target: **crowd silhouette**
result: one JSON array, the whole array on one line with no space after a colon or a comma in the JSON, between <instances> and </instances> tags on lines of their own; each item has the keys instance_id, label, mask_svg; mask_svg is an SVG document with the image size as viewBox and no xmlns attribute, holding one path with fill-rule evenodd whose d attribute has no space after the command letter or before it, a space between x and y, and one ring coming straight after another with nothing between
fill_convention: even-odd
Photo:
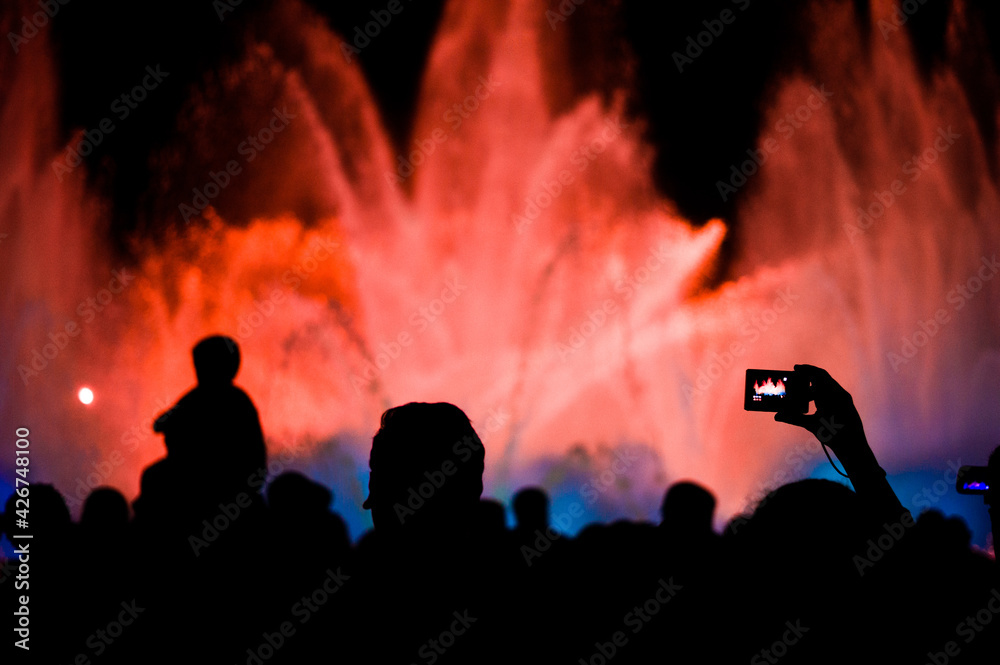
<instances>
[{"instance_id":1,"label":"crowd silhouette","mask_svg":"<svg viewBox=\"0 0 1000 665\"><path fill-rule=\"evenodd\" d=\"M851 396L824 369L796 365L813 385L814 414L778 413L774 420L805 428L833 450L854 486L814 479L789 483L767 494L749 514L735 516L719 534L712 528L716 504L712 491L692 481L676 482L665 491L659 524L623 521L589 525L572 539L549 522L550 499L541 487L523 488L512 499L516 527L507 529L504 505L482 496L485 448L464 411L449 403L410 403L386 410L372 441L368 498L374 527L352 546L343 520L332 509L332 490L293 470L269 479L261 422L249 396L233 384L241 359L235 341L219 336L204 339L193 348L197 385L154 422L168 453L142 473L140 494L131 507L117 489L97 488L87 497L77 524L55 487L31 485L31 650L24 654L7 639L8 652L40 663L87 665L91 663L562 663L593 665L628 663L997 663L1000 617L1000 581L994 560L970 546L970 532L963 522L932 510L915 517L900 503L872 451ZM16 561L0 570L4 615L10 618L16 606ZM0 528L13 534L14 495L7 503ZM989 460L992 478L1000 477L1000 451ZM985 496L992 518L993 490Z\"/></svg>"}]
</instances>

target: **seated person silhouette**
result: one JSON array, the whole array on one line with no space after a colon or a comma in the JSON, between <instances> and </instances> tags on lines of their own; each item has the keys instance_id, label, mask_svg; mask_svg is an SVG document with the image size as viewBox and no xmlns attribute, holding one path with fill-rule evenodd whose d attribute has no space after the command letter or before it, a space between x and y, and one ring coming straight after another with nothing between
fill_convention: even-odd
<instances>
[{"instance_id":1,"label":"seated person silhouette","mask_svg":"<svg viewBox=\"0 0 1000 665\"><path fill-rule=\"evenodd\" d=\"M212 336L201 340L192 351L198 385L188 392L170 409L159 416L154 423L154 431L163 434L167 452L167 460L174 474L179 474L185 478L184 486L230 500L238 492L257 493L248 480L255 472L266 467L266 450L258 413L250 397L233 383L240 365L239 347L233 339L222 336Z\"/></svg>"}]
</instances>

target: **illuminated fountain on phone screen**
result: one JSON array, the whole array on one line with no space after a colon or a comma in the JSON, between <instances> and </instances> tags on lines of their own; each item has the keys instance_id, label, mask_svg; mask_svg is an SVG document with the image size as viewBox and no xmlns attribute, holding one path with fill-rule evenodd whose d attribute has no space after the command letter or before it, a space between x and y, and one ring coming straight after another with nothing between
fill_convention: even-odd
<instances>
[{"instance_id":1,"label":"illuminated fountain on phone screen","mask_svg":"<svg viewBox=\"0 0 1000 665\"><path fill-rule=\"evenodd\" d=\"M754 400L759 401L763 398L760 396L784 396L786 393L785 383L779 378L776 383L770 377L762 383L755 381L753 386L754 392Z\"/></svg>"},{"instance_id":2,"label":"illuminated fountain on phone screen","mask_svg":"<svg viewBox=\"0 0 1000 665\"><path fill-rule=\"evenodd\" d=\"M925 83L916 72L904 34L885 40L857 29L847 8L831 6L813 26L815 71L782 79L767 100L766 129L823 83L833 96L748 181L738 223L688 224L654 188L642 119L625 113L627 94L570 98L556 82L566 61L549 37L542 3L449 3L425 71L409 144L391 145L360 69L341 58L338 38L299 5L285 2L260 21L245 61L197 87L178 119L175 139L149 161L161 172L149 195L169 218L230 159L244 160L235 147L266 124L274 108L288 109L290 124L201 211L208 223L181 224L162 241L137 240L137 279L37 374L9 389L8 411L38 424L49 478L68 490L89 467L121 449L123 461L104 480L135 496L140 469L164 453L149 420L194 383L189 350L202 335L222 332L239 340L244 362L237 380L257 402L273 455L304 443L309 451L291 462L334 486L338 508L360 528L370 439L384 408L408 401L452 401L468 412L487 444L486 494L505 498L525 483L546 485L559 505L581 500L579 487L607 470L618 447L641 451L642 461L586 506L588 518L652 518L669 481L693 477L718 492L721 517L733 514L803 433L742 410L744 368L808 362L826 367L855 395L880 460L890 469L932 464L945 449L1000 440L993 408L1000 374L995 335L1000 285L989 283L928 342L895 368L886 359L948 303L946 296L1000 246L996 189L988 174L995 150L982 139L954 72L946 65ZM11 377L119 264L103 246L100 207L83 184L82 168L58 185L48 165L56 152L47 123L55 105L51 60L40 46L15 62L19 74L3 108L8 125L28 128L0 160L14 174L0 186L5 211L17 204L22 225L9 239L16 288L4 290L4 319L18 322L7 366ZM861 225L856 211L900 175L901 164L930 145L946 125L961 137L874 221ZM83 375L101 399L88 409L68 408L63 401ZM746 330L780 293L788 294L788 305L766 332ZM735 249L723 283L707 282L727 232ZM964 25L958 16L948 30L959 60ZM495 82L489 94L475 94L483 79ZM446 116L459 103L467 116Z\"/></svg>"}]
</instances>

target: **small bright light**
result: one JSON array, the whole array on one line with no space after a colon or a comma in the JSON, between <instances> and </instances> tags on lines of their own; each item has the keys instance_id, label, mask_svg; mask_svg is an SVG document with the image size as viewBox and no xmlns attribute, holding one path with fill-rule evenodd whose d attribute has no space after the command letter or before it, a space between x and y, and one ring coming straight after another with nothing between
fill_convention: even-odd
<instances>
[{"instance_id":1,"label":"small bright light","mask_svg":"<svg viewBox=\"0 0 1000 665\"><path fill-rule=\"evenodd\" d=\"M92 403L94 398L94 392L89 388L84 387L80 389L78 393L78 397L81 403L88 405Z\"/></svg>"}]
</instances>

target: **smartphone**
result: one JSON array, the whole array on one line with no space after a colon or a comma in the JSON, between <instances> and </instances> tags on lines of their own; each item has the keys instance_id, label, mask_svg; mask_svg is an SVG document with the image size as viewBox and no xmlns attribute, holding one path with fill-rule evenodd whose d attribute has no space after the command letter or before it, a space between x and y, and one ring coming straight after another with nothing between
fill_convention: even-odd
<instances>
[{"instance_id":1,"label":"smartphone","mask_svg":"<svg viewBox=\"0 0 1000 665\"><path fill-rule=\"evenodd\" d=\"M960 494L981 494L986 492L990 489L988 467L978 466L963 466L959 469L956 481L956 491Z\"/></svg>"},{"instance_id":2,"label":"smartphone","mask_svg":"<svg viewBox=\"0 0 1000 665\"><path fill-rule=\"evenodd\" d=\"M748 411L776 412L781 411L794 411L804 413L808 410L809 399L808 390L808 381L792 370L780 370L746 369L744 409Z\"/></svg>"}]
</instances>

